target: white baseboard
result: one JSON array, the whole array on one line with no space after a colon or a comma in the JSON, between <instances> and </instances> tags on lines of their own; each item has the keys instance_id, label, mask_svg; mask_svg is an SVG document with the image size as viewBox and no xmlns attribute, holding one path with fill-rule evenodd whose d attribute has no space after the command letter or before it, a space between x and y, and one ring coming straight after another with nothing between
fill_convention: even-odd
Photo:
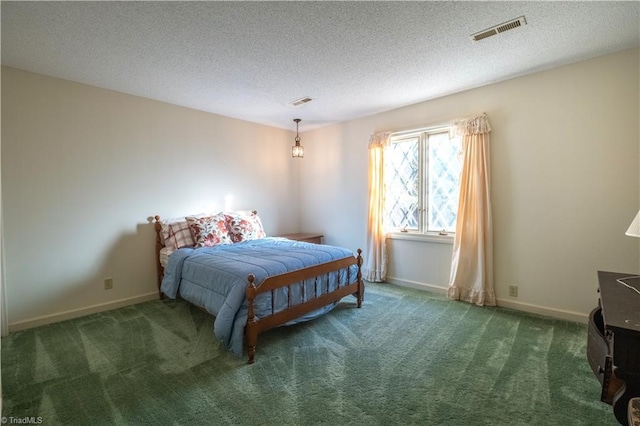
<instances>
[{"instance_id":1,"label":"white baseboard","mask_svg":"<svg viewBox=\"0 0 640 426\"><path fill-rule=\"evenodd\" d=\"M497 306L550 317L554 318L587 324L588 320L588 314L577 312L546 307L512 300L501 299L497 299ZM447 288L440 285L436 285L401 279L393 277L387 277L387 282L393 284L405 287L426 291L431 291L446 295Z\"/></svg>"},{"instance_id":2,"label":"white baseboard","mask_svg":"<svg viewBox=\"0 0 640 426\"><path fill-rule=\"evenodd\" d=\"M103 303L87 307L38 317L20 321L9 324L9 332L14 332L26 329L53 323L105 311L148 301L158 299L158 292L154 292L145 294Z\"/></svg>"},{"instance_id":3,"label":"white baseboard","mask_svg":"<svg viewBox=\"0 0 640 426\"><path fill-rule=\"evenodd\" d=\"M543 307L543 306L510 300L501 299L497 299L498 306L521 311L532 313L549 317L587 324L588 322L588 314L573 311L563 310L555 308Z\"/></svg>"},{"instance_id":4,"label":"white baseboard","mask_svg":"<svg viewBox=\"0 0 640 426\"><path fill-rule=\"evenodd\" d=\"M394 284L401 286L425 291L429 291L436 292L442 294L446 294L447 288L442 286L425 283L408 280L398 278L394 277L387 277L386 281L389 283Z\"/></svg>"}]
</instances>

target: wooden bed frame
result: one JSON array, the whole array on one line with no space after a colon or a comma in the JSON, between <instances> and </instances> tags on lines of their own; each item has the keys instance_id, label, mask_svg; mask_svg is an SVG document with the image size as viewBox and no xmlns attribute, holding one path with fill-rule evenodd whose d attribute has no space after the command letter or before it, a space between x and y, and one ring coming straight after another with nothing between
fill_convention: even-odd
<instances>
[{"instance_id":1,"label":"wooden bed frame","mask_svg":"<svg viewBox=\"0 0 640 426\"><path fill-rule=\"evenodd\" d=\"M248 284L246 291L246 297L248 301L248 317L244 332L248 353L248 364L254 363L258 336L261 333L286 323L327 305L336 302L349 295L354 295L357 300L357 307L361 309L364 293L364 284L362 279L361 268L363 262L361 249L357 249L357 257L349 257L266 278L260 285L256 286L254 274L247 276ZM290 298L287 302L287 308L276 312L273 304L275 291L279 288L288 287L290 296L293 285L300 285L302 297L305 302L291 305ZM161 236L161 226L160 217L156 215L154 224L156 232L156 253L158 289L160 299L164 297L161 291L161 286L164 270L160 262L160 250L164 247ZM259 318L255 317L255 300L258 295L266 292L271 292L272 307L270 315ZM318 284L321 277L332 273L336 273L337 284L335 290L329 291L327 286L326 291L318 293ZM305 295L305 287L301 282L315 278L314 293ZM356 280L351 284L350 265L357 265ZM347 268L346 282L340 282L340 270Z\"/></svg>"}]
</instances>

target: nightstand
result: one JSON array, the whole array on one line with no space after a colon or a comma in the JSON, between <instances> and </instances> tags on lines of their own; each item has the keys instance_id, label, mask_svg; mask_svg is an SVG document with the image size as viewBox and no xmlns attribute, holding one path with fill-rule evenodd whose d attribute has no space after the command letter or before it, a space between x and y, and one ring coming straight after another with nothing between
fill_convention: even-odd
<instances>
[{"instance_id":1,"label":"nightstand","mask_svg":"<svg viewBox=\"0 0 640 426\"><path fill-rule=\"evenodd\" d=\"M322 234L314 233L293 233L289 234L278 235L280 237L287 238L287 239L306 242L318 244L322 244L322 240L323 236Z\"/></svg>"}]
</instances>

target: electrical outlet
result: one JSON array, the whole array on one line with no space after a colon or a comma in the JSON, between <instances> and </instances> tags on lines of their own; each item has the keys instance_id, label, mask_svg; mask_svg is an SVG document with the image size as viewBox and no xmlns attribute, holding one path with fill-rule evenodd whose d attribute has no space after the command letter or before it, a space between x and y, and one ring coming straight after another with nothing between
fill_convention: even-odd
<instances>
[{"instance_id":1,"label":"electrical outlet","mask_svg":"<svg viewBox=\"0 0 640 426\"><path fill-rule=\"evenodd\" d=\"M517 297L518 295L518 287L516 286L509 286L509 296L512 297Z\"/></svg>"},{"instance_id":2,"label":"electrical outlet","mask_svg":"<svg viewBox=\"0 0 640 426\"><path fill-rule=\"evenodd\" d=\"M109 277L104 279L104 289L107 290L112 289L113 287L113 278Z\"/></svg>"}]
</instances>

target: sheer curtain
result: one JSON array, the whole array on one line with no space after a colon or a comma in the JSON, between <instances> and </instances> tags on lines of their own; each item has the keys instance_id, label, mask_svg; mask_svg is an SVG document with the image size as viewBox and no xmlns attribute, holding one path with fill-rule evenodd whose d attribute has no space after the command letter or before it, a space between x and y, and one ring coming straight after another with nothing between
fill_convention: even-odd
<instances>
[{"instance_id":1,"label":"sheer curtain","mask_svg":"<svg viewBox=\"0 0 640 426\"><path fill-rule=\"evenodd\" d=\"M490 126L487 116L484 114L475 118L455 121L453 124L454 132L462 137L463 163L460 186L460 194L455 238L453 250L450 281L447 293L448 299L464 301L478 305L496 306L493 279L493 256L492 223L490 193Z\"/></svg>"},{"instance_id":2,"label":"sheer curtain","mask_svg":"<svg viewBox=\"0 0 640 426\"><path fill-rule=\"evenodd\" d=\"M364 259L363 271L363 278L368 281L377 282L384 282L386 278L387 268L386 242L383 228L384 206L384 147L389 144L390 132L372 134L369 144L369 174L368 178L369 192L369 202L367 232L367 242Z\"/></svg>"}]
</instances>

